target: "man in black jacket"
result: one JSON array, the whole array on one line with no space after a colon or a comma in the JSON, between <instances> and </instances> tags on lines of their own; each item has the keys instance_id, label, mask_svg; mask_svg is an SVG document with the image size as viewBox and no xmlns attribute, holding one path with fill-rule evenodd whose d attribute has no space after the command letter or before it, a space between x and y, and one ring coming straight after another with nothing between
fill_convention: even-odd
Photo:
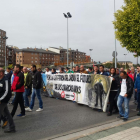
<instances>
[{"instance_id":1,"label":"man in black jacket","mask_svg":"<svg viewBox=\"0 0 140 140\"><path fill-rule=\"evenodd\" d=\"M9 124L9 129L4 131L6 133L16 132L15 131L15 125L13 121L13 119L8 109L7 104L11 97L11 88L10 83L6 77L4 75L4 69L2 68L0 68L0 119L2 114L3 114L7 117Z\"/></svg>"},{"instance_id":2,"label":"man in black jacket","mask_svg":"<svg viewBox=\"0 0 140 140\"><path fill-rule=\"evenodd\" d=\"M6 77L10 82L11 84L11 77L13 73L10 68L7 68L7 72Z\"/></svg>"},{"instance_id":3,"label":"man in black jacket","mask_svg":"<svg viewBox=\"0 0 140 140\"><path fill-rule=\"evenodd\" d=\"M111 116L112 114L113 109L115 109L115 112L118 112L117 101L115 100L115 96L116 97L118 92L119 84L120 80L119 82L119 77L116 73L116 69L115 68L111 68L110 71L110 76L108 77L112 77L112 81L109 97L109 103L110 101L109 111L107 115L107 116Z\"/></svg>"},{"instance_id":4,"label":"man in black jacket","mask_svg":"<svg viewBox=\"0 0 140 140\"><path fill-rule=\"evenodd\" d=\"M27 111L31 111L30 112L32 111L34 106L35 97L36 95L39 101L39 108L35 111L42 111L43 109L43 104L41 96L41 90L42 82L41 73L36 70L36 65L32 65L31 67L32 75L32 95L31 100L30 107L24 109Z\"/></svg>"},{"instance_id":5,"label":"man in black jacket","mask_svg":"<svg viewBox=\"0 0 140 140\"><path fill-rule=\"evenodd\" d=\"M29 107L29 101L28 96L30 96L32 85L32 75L31 74L27 72L27 68L25 67L23 68L24 76L24 84L25 92L23 94L25 105L25 107Z\"/></svg>"},{"instance_id":6,"label":"man in black jacket","mask_svg":"<svg viewBox=\"0 0 140 140\"><path fill-rule=\"evenodd\" d=\"M123 118L124 121L127 121L129 116L129 102L133 93L133 85L134 87L133 81L127 74L125 71L121 71L120 74L121 79L120 80L120 93L118 97L117 105L119 110L119 114L121 114L117 117L119 118ZM122 105L124 102L124 107L125 111L123 111Z\"/></svg>"}]
</instances>

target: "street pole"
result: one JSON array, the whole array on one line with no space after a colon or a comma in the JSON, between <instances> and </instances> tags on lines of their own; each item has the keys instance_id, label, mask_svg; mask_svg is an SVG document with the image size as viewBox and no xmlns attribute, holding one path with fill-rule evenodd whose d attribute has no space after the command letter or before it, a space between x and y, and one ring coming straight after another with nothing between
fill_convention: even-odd
<instances>
[{"instance_id":1,"label":"street pole","mask_svg":"<svg viewBox=\"0 0 140 140\"><path fill-rule=\"evenodd\" d=\"M67 14L63 13L65 18L67 18L67 66L68 68L68 64L69 60L68 61L69 57L68 53L69 43L69 36L68 32L69 34L68 29L68 18L72 18L72 16L69 11Z\"/></svg>"},{"instance_id":2,"label":"street pole","mask_svg":"<svg viewBox=\"0 0 140 140\"><path fill-rule=\"evenodd\" d=\"M117 68L117 63L116 52L117 54L116 47L116 33L115 35L115 68ZM115 0L114 1L114 13L116 12L115 7ZM114 20L116 21L115 16L114 14ZM116 32L116 29L115 30Z\"/></svg>"}]
</instances>

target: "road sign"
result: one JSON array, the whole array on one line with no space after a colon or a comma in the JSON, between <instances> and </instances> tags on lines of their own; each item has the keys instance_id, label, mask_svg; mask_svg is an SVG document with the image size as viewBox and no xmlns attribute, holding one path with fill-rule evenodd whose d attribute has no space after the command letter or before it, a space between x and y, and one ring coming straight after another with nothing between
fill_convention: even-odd
<instances>
[{"instance_id":1,"label":"road sign","mask_svg":"<svg viewBox=\"0 0 140 140\"><path fill-rule=\"evenodd\" d=\"M113 51L112 56L115 57L115 51ZM118 55L117 51L116 53L116 57Z\"/></svg>"}]
</instances>

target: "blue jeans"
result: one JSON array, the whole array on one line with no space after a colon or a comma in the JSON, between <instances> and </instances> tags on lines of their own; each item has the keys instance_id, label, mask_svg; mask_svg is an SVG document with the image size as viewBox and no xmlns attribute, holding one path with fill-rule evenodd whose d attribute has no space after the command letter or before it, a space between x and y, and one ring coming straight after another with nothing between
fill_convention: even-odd
<instances>
[{"instance_id":1,"label":"blue jeans","mask_svg":"<svg viewBox=\"0 0 140 140\"><path fill-rule=\"evenodd\" d=\"M27 107L29 107L29 103L28 96L30 95L31 89L29 88L25 88L25 93L24 91L23 96L26 108Z\"/></svg>"},{"instance_id":2,"label":"blue jeans","mask_svg":"<svg viewBox=\"0 0 140 140\"><path fill-rule=\"evenodd\" d=\"M41 89L33 89L32 92L31 101L30 105L30 109L33 109L34 105L35 97L36 95L39 101L39 108L43 109L43 104L41 96Z\"/></svg>"},{"instance_id":3,"label":"blue jeans","mask_svg":"<svg viewBox=\"0 0 140 140\"><path fill-rule=\"evenodd\" d=\"M128 119L129 115L129 104L130 98L129 98L119 95L118 98L117 105L119 110L119 114L125 118ZM122 105L124 101L124 107L125 111L124 112Z\"/></svg>"}]
</instances>

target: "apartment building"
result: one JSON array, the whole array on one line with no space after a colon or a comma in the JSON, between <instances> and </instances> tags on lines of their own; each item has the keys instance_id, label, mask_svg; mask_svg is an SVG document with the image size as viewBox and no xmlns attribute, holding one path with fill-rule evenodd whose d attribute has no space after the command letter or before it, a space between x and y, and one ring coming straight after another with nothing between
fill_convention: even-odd
<instances>
[{"instance_id":1,"label":"apartment building","mask_svg":"<svg viewBox=\"0 0 140 140\"><path fill-rule=\"evenodd\" d=\"M36 66L41 68L52 65L55 65L55 63L59 63L60 58L59 54L56 53L48 50L49 49L43 50L45 49L31 48L28 47L26 48L14 50L16 51L16 64L19 64L23 66L29 67L32 65L30 64L35 64Z\"/></svg>"},{"instance_id":2,"label":"apartment building","mask_svg":"<svg viewBox=\"0 0 140 140\"><path fill-rule=\"evenodd\" d=\"M3 67L5 64L5 51L6 41L7 40L3 39L6 35L6 32L0 29L0 67ZM7 57L7 59L8 59L8 58Z\"/></svg>"},{"instance_id":3,"label":"apartment building","mask_svg":"<svg viewBox=\"0 0 140 140\"><path fill-rule=\"evenodd\" d=\"M16 55L15 50L19 48L11 45L7 45L9 46L6 46L6 50L7 62L7 66L11 64L15 65L16 63Z\"/></svg>"},{"instance_id":4,"label":"apartment building","mask_svg":"<svg viewBox=\"0 0 140 140\"><path fill-rule=\"evenodd\" d=\"M69 61L69 65L72 61L73 62L76 64L82 63L86 62L86 53L85 52L81 52L77 50L79 49L73 50L69 48L68 53ZM60 64L63 65L67 63L67 49L65 49L61 47L58 48L54 47L49 47L48 50L52 51L60 55ZM89 61L90 63L90 58Z\"/></svg>"}]
</instances>

